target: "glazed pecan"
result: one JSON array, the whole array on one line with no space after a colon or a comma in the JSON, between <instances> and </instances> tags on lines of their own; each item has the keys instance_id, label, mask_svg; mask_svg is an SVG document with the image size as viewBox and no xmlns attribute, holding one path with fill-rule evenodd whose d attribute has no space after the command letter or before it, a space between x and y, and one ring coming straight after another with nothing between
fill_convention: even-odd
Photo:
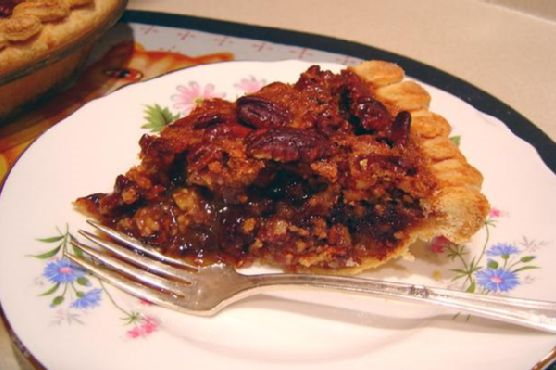
<instances>
[{"instance_id":1,"label":"glazed pecan","mask_svg":"<svg viewBox=\"0 0 556 370\"><path fill-rule=\"evenodd\" d=\"M392 124L390 132L389 138L393 145L400 144L406 144L409 139L410 130L411 126L411 114L406 111L402 111L396 116Z\"/></svg>"},{"instance_id":2,"label":"glazed pecan","mask_svg":"<svg viewBox=\"0 0 556 370\"><path fill-rule=\"evenodd\" d=\"M196 129L202 129L217 125L217 124L225 122L226 118L222 115L218 113L214 113L212 114L206 114L198 116L195 120L194 127Z\"/></svg>"},{"instance_id":3,"label":"glazed pecan","mask_svg":"<svg viewBox=\"0 0 556 370\"><path fill-rule=\"evenodd\" d=\"M4 0L0 2L0 18L7 17L9 17L12 13L13 9L17 3L16 1L12 0Z\"/></svg>"},{"instance_id":4,"label":"glazed pecan","mask_svg":"<svg viewBox=\"0 0 556 370\"><path fill-rule=\"evenodd\" d=\"M248 154L259 159L269 159L283 163L297 161L310 162L328 155L331 143L322 135L314 131L289 128L275 128L266 130L259 130L250 135L247 140L248 146L247 145Z\"/></svg>"},{"instance_id":5,"label":"glazed pecan","mask_svg":"<svg viewBox=\"0 0 556 370\"><path fill-rule=\"evenodd\" d=\"M376 100L370 97L363 97L352 103L351 109L351 113L356 117L361 128L367 131L378 131L387 128L390 124L390 116L385 106Z\"/></svg>"},{"instance_id":6,"label":"glazed pecan","mask_svg":"<svg viewBox=\"0 0 556 370\"><path fill-rule=\"evenodd\" d=\"M237 99L237 114L239 121L248 126L256 128L273 128L286 126L291 119L291 115L287 109L278 104L261 97L255 96L245 96Z\"/></svg>"}]
</instances>

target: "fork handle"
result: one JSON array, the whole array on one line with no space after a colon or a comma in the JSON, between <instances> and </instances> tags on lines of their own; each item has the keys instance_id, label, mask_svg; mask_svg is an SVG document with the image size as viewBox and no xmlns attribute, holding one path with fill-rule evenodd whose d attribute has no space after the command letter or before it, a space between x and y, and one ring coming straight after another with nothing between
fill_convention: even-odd
<instances>
[{"instance_id":1,"label":"fork handle","mask_svg":"<svg viewBox=\"0 0 556 370\"><path fill-rule=\"evenodd\" d=\"M252 290L276 285L283 286L299 285L345 291L358 294L375 295L405 300L417 301L452 308L486 318L508 322L546 332L556 333L556 303L547 301L526 299L495 295L472 294L459 291L398 282L390 282L368 279L337 276L301 274L262 274L248 276Z\"/></svg>"}]
</instances>

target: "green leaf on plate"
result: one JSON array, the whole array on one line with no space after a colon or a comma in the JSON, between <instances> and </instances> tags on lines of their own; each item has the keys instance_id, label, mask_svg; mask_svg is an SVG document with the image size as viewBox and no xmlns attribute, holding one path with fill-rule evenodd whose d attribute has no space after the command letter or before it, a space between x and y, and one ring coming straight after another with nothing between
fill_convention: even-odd
<instances>
[{"instance_id":1,"label":"green leaf on plate","mask_svg":"<svg viewBox=\"0 0 556 370\"><path fill-rule=\"evenodd\" d=\"M54 297L51 303L51 306L54 307L59 305L63 303L64 299L64 296L60 295L55 297Z\"/></svg>"},{"instance_id":2,"label":"green leaf on plate","mask_svg":"<svg viewBox=\"0 0 556 370\"><path fill-rule=\"evenodd\" d=\"M476 288L476 283L473 281L472 281L468 288L465 291L469 293L474 293Z\"/></svg>"},{"instance_id":3,"label":"green leaf on plate","mask_svg":"<svg viewBox=\"0 0 556 370\"><path fill-rule=\"evenodd\" d=\"M449 138L456 146L459 146L461 142L461 137L460 135L456 135Z\"/></svg>"},{"instance_id":4,"label":"green leaf on plate","mask_svg":"<svg viewBox=\"0 0 556 370\"><path fill-rule=\"evenodd\" d=\"M497 269L499 265L497 261L493 260L489 260L487 263L487 267L490 269Z\"/></svg>"},{"instance_id":5,"label":"green leaf on plate","mask_svg":"<svg viewBox=\"0 0 556 370\"><path fill-rule=\"evenodd\" d=\"M456 272L462 274L467 274L468 272L466 270L462 269L457 269L453 268L455 269L448 269L451 271Z\"/></svg>"},{"instance_id":6,"label":"green leaf on plate","mask_svg":"<svg viewBox=\"0 0 556 370\"><path fill-rule=\"evenodd\" d=\"M134 324L140 321L141 319L141 315L140 313L135 311L132 311L125 316L127 317L122 318L126 325L133 324Z\"/></svg>"},{"instance_id":7,"label":"green leaf on plate","mask_svg":"<svg viewBox=\"0 0 556 370\"><path fill-rule=\"evenodd\" d=\"M535 259L537 257L533 256L525 256L521 258L520 261L525 263L528 262L529 262Z\"/></svg>"},{"instance_id":8,"label":"green leaf on plate","mask_svg":"<svg viewBox=\"0 0 556 370\"><path fill-rule=\"evenodd\" d=\"M72 250L74 255L78 257L83 257L83 253L82 249L77 246L78 245L72 244Z\"/></svg>"},{"instance_id":9,"label":"green leaf on plate","mask_svg":"<svg viewBox=\"0 0 556 370\"><path fill-rule=\"evenodd\" d=\"M178 118L179 118L179 115L174 114L170 111L168 107L163 107L158 104L152 105L147 105L144 111L144 117L146 121L141 127L147 129L151 130L153 132L157 132L161 131L164 127Z\"/></svg>"},{"instance_id":10,"label":"green leaf on plate","mask_svg":"<svg viewBox=\"0 0 556 370\"><path fill-rule=\"evenodd\" d=\"M56 255L60 251L61 247L61 245L58 245L58 246L44 253L36 255L30 255L30 257L33 257L41 259L45 259L50 258Z\"/></svg>"},{"instance_id":11,"label":"green leaf on plate","mask_svg":"<svg viewBox=\"0 0 556 370\"><path fill-rule=\"evenodd\" d=\"M489 219L485 220L485 225L492 226L492 227L496 227L497 220L495 219Z\"/></svg>"},{"instance_id":12,"label":"green leaf on plate","mask_svg":"<svg viewBox=\"0 0 556 370\"><path fill-rule=\"evenodd\" d=\"M49 237L45 238L41 238L35 239L38 241L45 243L55 243L62 240L64 237L64 235L60 235L60 236Z\"/></svg>"},{"instance_id":13,"label":"green leaf on plate","mask_svg":"<svg viewBox=\"0 0 556 370\"><path fill-rule=\"evenodd\" d=\"M59 283L57 283L54 285L46 291L43 293L39 295L42 296L50 295L57 291L61 284Z\"/></svg>"},{"instance_id":14,"label":"green leaf on plate","mask_svg":"<svg viewBox=\"0 0 556 370\"><path fill-rule=\"evenodd\" d=\"M80 277L76 279L77 283L83 286L88 286L89 284L89 282L87 278L83 277Z\"/></svg>"},{"instance_id":15,"label":"green leaf on plate","mask_svg":"<svg viewBox=\"0 0 556 370\"><path fill-rule=\"evenodd\" d=\"M517 272L525 270L537 269L541 268L537 266L526 266L513 270L513 272Z\"/></svg>"}]
</instances>

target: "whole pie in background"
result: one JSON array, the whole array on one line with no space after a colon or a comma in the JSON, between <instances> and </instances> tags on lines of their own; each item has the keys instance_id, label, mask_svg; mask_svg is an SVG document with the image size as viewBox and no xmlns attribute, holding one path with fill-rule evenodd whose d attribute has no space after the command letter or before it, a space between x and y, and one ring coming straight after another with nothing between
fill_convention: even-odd
<instances>
[{"instance_id":1,"label":"whole pie in background","mask_svg":"<svg viewBox=\"0 0 556 370\"><path fill-rule=\"evenodd\" d=\"M25 103L35 99L55 86L59 86L71 76L87 57L93 41L114 24L123 10L126 1L120 0L0 0L0 120Z\"/></svg>"}]
</instances>

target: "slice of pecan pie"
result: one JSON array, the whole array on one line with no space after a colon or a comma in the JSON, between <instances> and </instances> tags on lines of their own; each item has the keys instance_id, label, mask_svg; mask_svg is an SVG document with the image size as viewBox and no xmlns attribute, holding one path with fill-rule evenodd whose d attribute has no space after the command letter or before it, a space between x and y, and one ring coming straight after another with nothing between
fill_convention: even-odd
<instances>
[{"instance_id":1,"label":"slice of pecan pie","mask_svg":"<svg viewBox=\"0 0 556 370\"><path fill-rule=\"evenodd\" d=\"M356 273L380 265L393 258L407 254L409 246L419 239L426 241L440 235L456 243L466 242L482 225L489 206L480 191L482 176L464 157L448 137L450 126L444 118L428 111L430 96L419 84L404 79L404 71L396 65L379 61L370 61L335 74L312 65L294 84L275 82L234 102L215 99L205 101L190 114L166 127L159 136L145 135L140 139L141 163L117 178L113 192L108 194L92 194L78 199L75 204L80 211L162 250L166 254L190 259L200 264L220 260L241 267L256 261L294 271L313 271L339 273Z\"/></svg>"}]
</instances>

